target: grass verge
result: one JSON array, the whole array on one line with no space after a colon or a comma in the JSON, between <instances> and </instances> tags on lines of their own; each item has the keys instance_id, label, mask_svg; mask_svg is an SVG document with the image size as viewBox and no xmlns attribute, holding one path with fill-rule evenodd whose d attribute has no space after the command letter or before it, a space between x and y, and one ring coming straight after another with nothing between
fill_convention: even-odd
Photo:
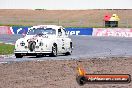
<instances>
[{"instance_id":1,"label":"grass verge","mask_svg":"<svg viewBox=\"0 0 132 88\"><path fill-rule=\"evenodd\" d=\"M13 54L14 52L14 50L15 46L13 45L8 44L0 43L0 55L2 55Z\"/></svg>"}]
</instances>

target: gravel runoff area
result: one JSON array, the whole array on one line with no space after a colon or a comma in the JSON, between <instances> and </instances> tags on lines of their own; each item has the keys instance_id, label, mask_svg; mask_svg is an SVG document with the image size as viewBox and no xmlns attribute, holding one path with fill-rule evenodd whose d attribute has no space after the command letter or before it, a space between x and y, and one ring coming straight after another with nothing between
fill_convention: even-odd
<instances>
[{"instance_id":1,"label":"gravel runoff area","mask_svg":"<svg viewBox=\"0 0 132 88\"><path fill-rule=\"evenodd\" d=\"M36 61L18 62L6 63L0 64L0 88L132 88L132 83L124 84L86 84L83 86L79 86L76 81L77 67L80 66L86 69L87 73L96 74L128 74L132 75L132 69L131 71L132 65L132 58L130 57L115 57L111 58L106 57L106 58L84 58L77 60L54 60Z\"/></svg>"}]
</instances>

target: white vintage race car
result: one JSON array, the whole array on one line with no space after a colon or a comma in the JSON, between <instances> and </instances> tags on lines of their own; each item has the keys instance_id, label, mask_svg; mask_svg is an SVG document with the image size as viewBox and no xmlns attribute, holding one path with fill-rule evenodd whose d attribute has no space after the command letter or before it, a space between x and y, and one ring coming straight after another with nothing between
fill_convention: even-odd
<instances>
[{"instance_id":1,"label":"white vintage race car","mask_svg":"<svg viewBox=\"0 0 132 88\"><path fill-rule=\"evenodd\" d=\"M70 55L72 52L72 42L71 40L66 33L64 28L62 26L50 25L37 25L39 26L34 26L30 28L28 32L24 38L21 38L16 41L14 53L17 59L18 58L22 58L24 56L38 56L47 55L47 54L51 56L58 56L56 55L61 54Z\"/></svg>"}]
</instances>

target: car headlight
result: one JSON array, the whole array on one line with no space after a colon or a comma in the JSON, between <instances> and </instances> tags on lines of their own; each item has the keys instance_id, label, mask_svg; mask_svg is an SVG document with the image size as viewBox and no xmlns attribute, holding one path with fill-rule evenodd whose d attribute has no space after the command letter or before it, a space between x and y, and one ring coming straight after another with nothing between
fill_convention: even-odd
<instances>
[{"instance_id":1,"label":"car headlight","mask_svg":"<svg viewBox=\"0 0 132 88\"><path fill-rule=\"evenodd\" d=\"M19 44L22 46L25 46L25 43L23 41Z\"/></svg>"}]
</instances>

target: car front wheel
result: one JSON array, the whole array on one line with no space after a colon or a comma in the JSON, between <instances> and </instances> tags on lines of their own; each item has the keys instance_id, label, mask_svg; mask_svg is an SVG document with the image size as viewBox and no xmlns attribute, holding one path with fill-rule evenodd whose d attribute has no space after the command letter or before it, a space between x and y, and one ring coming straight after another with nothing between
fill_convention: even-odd
<instances>
[{"instance_id":1,"label":"car front wheel","mask_svg":"<svg viewBox=\"0 0 132 88\"><path fill-rule=\"evenodd\" d=\"M24 57L20 54L15 54L16 58L21 58Z\"/></svg>"}]
</instances>

